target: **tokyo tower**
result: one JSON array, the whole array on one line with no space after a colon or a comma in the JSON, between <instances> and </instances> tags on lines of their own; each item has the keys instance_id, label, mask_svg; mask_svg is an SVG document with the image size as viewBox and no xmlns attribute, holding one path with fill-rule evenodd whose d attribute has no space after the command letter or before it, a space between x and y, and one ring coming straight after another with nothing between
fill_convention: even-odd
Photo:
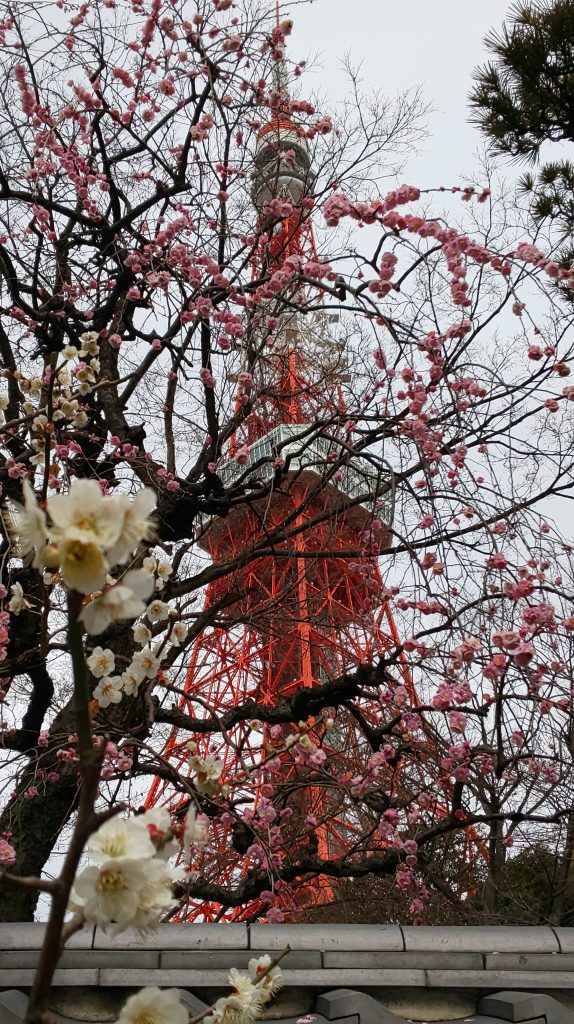
<instances>
[{"instance_id":1,"label":"tokyo tower","mask_svg":"<svg viewBox=\"0 0 574 1024\"><path fill-rule=\"evenodd\" d=\"M245 486L265 495L236 506L225 516L202 521L197 542L215 564L239 562L246 551L253 553L249 561L208 585L203 610L215 616L192 647L180 710L199 719L211 711L220 716L251 700L255 720L257 707L273 708L303 688L317 687L377 661L400 643L390 609L380 595L385 594L376 556L386 547L393 508L393 478L389 467L373 453L354 451L345 432L344 383L350 379L345 349L332 335L334 317L312 307L303 289L299 291L292 312L281 311L272 349L252 366L254 402L231 444L226 461L216 469L226 489ZM281 270L293 257L302 265L316 259L311 217L314 176L308 145L285 101L259 131L254 160L252 193L261 240L253 273L256 280ZM279 755L271 782L300 817L316 823L313 840L318 857L342 856L366 825L335 791L317 784L298 788L293 761ZM244 722L230 725L214 747L210 733L196 739L192 755L216 759L222 783L249 777L250 802L257 806L270 750L289 729ZM213 825L209 847L195 867L203 879L231 888L250 863L236 822ZM324 717L318 718L309 735L318 737L331 765L355 774L360 768L359 732L351 715L342 714L325 730ZM280 885L276 899L287 919L306 906L329 902L334 894L328 882L303 881L292 894ZM224 915L218 902L185 903L176 920L243 920L257 916L257 899ZM188 733L174 728L163 753L165 761L193 783ZM166 780L156 777L147 795L146 807L167 806L175 813L190 799ZM283 219L269 227L268 210L275 199L292 207ZM412 689L408 668L398 665L402 683ZM287 95L279 68L278 91Z\"/></svg>"}]
</instances>

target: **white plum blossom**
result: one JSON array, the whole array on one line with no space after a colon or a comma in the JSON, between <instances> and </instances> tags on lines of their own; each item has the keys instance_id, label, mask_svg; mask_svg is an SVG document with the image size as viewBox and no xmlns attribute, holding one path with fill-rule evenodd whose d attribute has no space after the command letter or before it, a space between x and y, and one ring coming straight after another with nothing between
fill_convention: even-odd
<instances>
[{"instance_id":1,"label":"white plum blossom","mask_svg":"<svg viewBox=\"0 0 574 1024\"><path fill-rule=\"evenodd\" d=\"M143 646L151 641L152 634L148 627L142 622L136 622L132 628L135 642Z\"/></svg>"},{"instance_id":2,"label":"white plum blossom","mask_svg":"<svg viewBox=\"0 0 574 1024\"><path fill-rule=\"evenodd\" d=\"M98 646L93 649L91 656L87 658L87 665L95 679L110 675L114 672L115 666L115 658L114 653L109 649Z\"/></svg>"},{"instance_id":3,"label":"white plum blossom","mask_svg":"<svg viewBox=\"0 0 574 1024\"><path fill-rule=\"evenodd\" d=\"M45 414L40 414L33 419L32 426L33 431L40 433L48 432L47 428L49 427L49 420Z\"/></svg>"},{"instance_id":4,"label":"white plum blossom","mask_svg":"<svg viewBox=\"0 0 574 1024\"><path fill-rule=\"evenodd\" d=\"M156 590L159 591L163 590L166 582L172 574L173 569L170 563L162 560L158 560L155 571L157 576L156 583Z\"/></svg>"},{"instance_id":5,"label":"white plum blossom","mask_svg":"<svg viewBox=\"0 0 574 1024\"><path fill-rule=\"evenodd\" d=\"M155 599L148 605L146 614L148 618L152 623L164 620L168 618L170 613L170 608L166 603L158 599Z\"/></svg>"},{"instance_id":6,"label":"white plum blossom","mask_svg":"<svg viewBox=\"0 0 574 1024\"><path fill-rule=\"evenodd\" d=\"M130 922L131 926L142 932L146 932L156 928L164 911L173 904L172 885L174 881L183 878L184 874L182 869L173 869L164 861L156 858L146 863L146 877L145 884L140 888L138 904Z\"/></svg>"},{"instance_id":7,"label":"white plum blossom","mask_svg":"<svg viewBox=\"0 0 574 1024\"><path fill-rule=\"evenodd\" d=\"M79 404L77 400L65 400L61 402L60 409L63 418L68 419L74 419L79 410Z\"/></svg>"},{"instance_id":8,"label":"white plum blossom","mask_svg":"<svg viewBox=\"0 0 574 1024\"><path fill-rule=\"evenodd\" d=\"M208 840L209 830L209 820L207 816L203 815L198 815L195 808L191 808L188 813L185 822L183 844L185 849L190 846L201 847L205 846Z\"/></svg>"},{"instance_id":9,"label":"white plum blossom","mask_svg":"<svg viewBox=\"0 0 574 1024\"><path fill-rule=\"evenodd\" d=\"M217 759L210 755L203 757L196 755L192 755L189 762L191 768L194 773L194 783L198 792L205 795L214 796L221 790L220 781L224 765L222 759Z\"/></svg>"},{"instance_id":10,"label":"white plum blossom","mask_svg":"<svg viewBox=\"0 0 574 1024\"><path fill-rule=\"evenodd\" d=\"M85 921L97 924L104 928L113 923L116 933L129 926L145 931L157 927L163 911L172 903L171 887L174 880L184 874L170 868L165 859L174 852L169 814L163 809L155 809L145 814L127 819L110 819L100 827L90 840L89 851L99 863L88 867L76 878L70 897L69 909L82 915Z\"/></svg>"},{"instance_id":11,"label":"white plum blossom","mask_svg":"<svg viewBox=\"0 0 574 1024\"><path fill-rule=\"evenodd\" d=\"M171 830L171 818L169 812L163 807L152 807L143 814L137 817L138 823L142 823L155 834L159 833L163 835L167 833Z\"/></svg>"},{"instance_id":12,"label":"white plum blossom","mask_svg":"<svg viewBox=\"0 0 574 1024\"><path fill-rule=\"evenodd\" d=\"M86 536L103 552L109 550L116 542L121 532L125 515L124 504L120 497L104 495L96 480L75 479L68 493L52 496L46 506L52 525L50 529L51 539L56 543L73 531Z\"/></svg>"},{"instance_id":13,"label":"white plum blossom","mask_svg":"<svg viewBox=\"0 0 574 1024\"><path fill-rule=\"evenodd\" d=\"M137 820L145 825L152 840L155 844L156 856L166 858L177 852L177 845L174 839L172 829L171 818L168 811L164 808L151 808L142 815L138 816Z\"/></svg>"},{"instance_id":14,"label":"white plum blossom","mask_svg":"<svg viewBox=\"0 0 574 1024\"><path fill-rule=\"evenodd\" d=\"M137 912L140 899L140 893L147 881L148 862L124 858L106 861L100 866L90 865L75 880L70 899L70 910L81 913L87 922L98 924L105 929L110 923L115 922L120 930L131 925Z\"/></svg>"},{"instance_id":15,"label":"white plum blossom","mask_svg":"<svg viewBox=\"0 0 574 1024\"><path fill-rule=\"evenodd\" d=\"M280 990L284 983L282 972L280 967L276 965L271 968L272 960L269 954L265 954L257 958L252 958L248 964L248 974L253 981L258 983L258 987L263 991L266 1003Z\"/></svg>"},{"instance_id":16,"label":"white plum blossom","mask_svg":"<svg viewBox=\"0 0 574 1024\"><path fill-rule=\"evenodd\" d=\"M45 464L45 446L44 441L41 437L37 439L32 439L32 448L35 449L36 454L30 457L29 460L30 465L36 467Z\"/></svg>"},{"instance_id":17,"label":"white plum blossom","mask_svg":"<svg viewBox=\"0 0 574 1024\"><path fill-rule=\"evenodd\" d=\"M81 357L89 354L93 356L97 355L99 351L99 332L91 331L89 332L85 332L79 336L82 344L79 354Z\"/></svg>"},{"instance_id":18,"label":"white plum blossom","mask_svg":"<svg viewBox=\"0 0 574 1024\"><path fill-rule=\"evenodd\" d=\"M134 672L130 667L122 672L121 681L123 693L127 696L131 696L138 692L139 687L143 680L139 673Z\"/></svg>"},{"instance_id":19,"label":"white plum blossom","mask_svg":"<svg viewBox=\"0 0 574 1024\"><path fill-rule=\"evenodd\" d=\"M239 999L243 1007L243 1021L255 1020L260 1015L266 1000L261 986L255 985L252 979L235 968L231 968L229 972L229 982L233 989L233 996Z\"/></svg>"},{"instance_id":20,"label":"white plum blossom","mask_svg":"<svg viewBox=\"0 0 574 1024\"><path fill-rule=\"evenodd\" d=\"M19 615L22 611L31 607L30 603L25 599L23 589L20 583L17 582L11 586L10 591L11 596L7 606L10 612L15 615Z\"/></svg>"},{"instance_id":21,"label":"white plum blossom","mask_svg":"<svg viewBox=\"0 0 574 1024\"><path fill-rule=\"evenodd\" d=\"M255 1013L249 1015L244 1001L239 994L232 994L232 995L219 998L212 1007L210 1013L204 1019L204 1024L248 1024L258 1015Z\"/></svg>"},{"instance_id":22,"label":"white plum blossom","mask_svg":"<svg viewBox=\"0 0 574 1024\"><path fill-rule=\"evenodd\" d=\"M156 504L156 494L149 488L145 488L136 494L132 501L127 495L121 495L124 514L121 531L114 545L108 552L108 557L111 565L124 563L141 541L150 539L152 532L152 523L150 516Z\"/></svg>"},{"instance_id":23,"label":"white plum blossom","mask_svg":"<svg viewBox=\"0 0 574 1024\"><path fill-rule=\"evenodd\" d=\"M136 672L141 671L144 673L144 677L150 678L154 678L160 667L160 661L149 648L135 653L132 660L132 670Z\"/></svg>"},{"instance_id":24,"label":"white plum blossom","mask_svg":"<svg viewBox=\"0 0 574 1024\"><path fill-rule=\"evenodd\" d=\"M189 1017L189 1012L181 1003L177 989L167 989L161 990L155 987L147 987L129 998L122 1009L117 1024L187 1024Z\"/></svg>"},{"instance_id":25,"label":"white plum blossom","mask_svg":"<svg viewBox=\"0 0 574 1024\"><path fill-rule=\"evenodd\" d=\"M84 363L81 363L75 372L76 381L80 381L81 384L78 390L81 395L89 393L91 389L89 385L90 382L95 382L95 375L91 366Z\"/></svg>"},{"instance_id":26,"label":"white plum blossom","mask_svg":"<svg viewBox=\"0 0 574 1024\"><path fill-rule=\"evenodd\" d=\"M188 633L188 625L180 621L175 623L174 624L169 637L171 644L175 647L179 647L186 640Z\"/></svg>"},{"instance_id":27,"label":"white plum blossom","mask_svg":"<svg viewBox=\"0 0 574 1024\"><path fill-rule=\"evenodd\" d=\"M18 535L19 545L23 555L35 550L36 555L32 564L38 569L42 564L41 554L47 543L48 539L46 516L37 504L33 489L28 481L24 479L23 488L24 506L17 509L16 516L16 528Z\"/></svg>"},{"instance_id":28,"label":"white plum blossom","mask_svg":"<svg viewBox=\"0 0 574 1024\"><path fill-rule=\"evenodd\" d=\"M20 388L27 393L29 392L33 397L37 397L41 392L44 385L42 379L39 377L35 377L30 379L24 378L20 378Z\"/></svg>"},{"instance_id":29,"label":"white plum blossom","mask_svg":"<svg viewBox=\"0 0 574 1024\"><path fill-rule=\"evenodd\" d=\"M205 1019L206 1024L248 1024L260 1017L265 1006L282 985L282 973L279 967L274 967L266 974L272 962L270 956L266 955L259 958L250 960L247 976L233 967L229 973L229 982L233 989L232 994L217 1000L209 1015Z\"/></svg>"},{"instance_id":30,"label":"white plum blossom","mask_svg":"<svg viewBox=\"0 0 574 1024\"><path fill-rule=\"evenodd\" d=\"M112 704L118 704L122 699L122 681L120 676L103 677L93 691L93 697L98 703L101 708L105 708Z\"/></svg>"},{"instance_id":31,"label":"white plum blossom","mask_svg":"<svg viewBox=\"0 0 574 1024\"><path fill-rule=\"evenodd\" d=\"M148 830L142 816L138 817L122 818L115 816L104 823L91 838L88 844L88 850L93 859L97 861L107 861L121 858L142 859L154 857L155 848L150 838Z\"/></svg>"},{"instance_id":32,"label":"white plum blossom","mask_svg":"<svg viewBox=\"0 0 574 1024\"><path fill-rule=\"evenodd\" d=\"M137 662L136 657L134 653L132 661L125 671L127 672L137 680L138 684L142 683L146 678L146 673L145 668Z\"/></svg>"},{"instance_id":33,"label":"white plum blossom","mask_svg":"<svg viewBox=\"0 0 574 1024\"><path fill-rule=\"evenodd\" d=\"M57 548L62 578L67 586L87 595L102 588L105 582L108 566L101 548L88 534L76 529L70 529L68 533L63 537Z\"/></svg>"},{"instance_id":34,"label":"white plum blossom","mask_svg":"<svg viewBox=\"0 0 574 1024\"><path fill-rule=\"evenodd\" d=\"M143 564L146 569L157 577L155 587L156 591L161 591L164 587L166 582L172 574L173 570L172 566L168 561L157 558L153 556L149 556L144 560Z\"/></svg>"},{"instance_id":35,"label":"white plum blossom","mask_svg":"<svg viewBox=\"0 0 574 1024\"><path fill-rule=\"evenodd\" d=\"M140 616L145 610L145 602L153 591L154 584L153 577L143 569L128 571L121 581L108 589L100 596L84 607L80 615L87 632L92 635L97 635L103 632L115 622Z\"/></svg>"},{"instance_id":36,"label":"white plum blossom","mask_svg":"<svg viewBox=\"0 0 574 1024\"><path fill-rule=\"evenodd\" d=\"M266 955L259 958L250 960L247 975L243 974L234 967L229 971L229 983L233 989L231 995L218 999L205 1019L205 1024L248 1024L260 1017L265 1006L283 984L281 971L278 965L269 970L272 962L270 956Z\"/></svg>"},{"instance_id":37,"label":"white plum blossom","mask_svg":"<svg viewBox=\"0 0 574 1024\"><path fill-rule=\"evenodd\" d=\"M105 495L96 480L75 479L67 493L53 495L47 500L45 513L39 508L31 486L26 480L23 485L24 505L18 512L17 527L23 551L35 550L34 567L59 568L65 586L90 595L104 586L108 572L115 565L124 563L140 542L150 537L152 528L149 516L155 504L155 494L146 487L131 500L127 494ZM41 431L48 428L46 417L38 416L34 421L34 430ZM62 405L62 414L66 417L73 415L79 425L78 415L72 402L69 410ZM42 456L44 442L40 439L38 457ZM93 376L93 370L87 367L86 371Z\"/></svg>"}]
</instances>

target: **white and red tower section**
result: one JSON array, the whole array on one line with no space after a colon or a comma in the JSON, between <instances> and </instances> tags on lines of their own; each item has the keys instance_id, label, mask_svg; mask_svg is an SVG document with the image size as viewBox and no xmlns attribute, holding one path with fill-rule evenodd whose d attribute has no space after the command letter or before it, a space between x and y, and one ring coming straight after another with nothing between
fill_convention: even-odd
<instances>
[{"instance_id":1,"label":"white and red tower section","mask_svg":"<svg viewBox=\"0 0 574 1024\"><path fill-rule=\"evenodd\" d=\"M226 488L255 480L267 486L265 496L234 507L226 517L213 517L202 524L197 541L215 564L222 566L252 551L248 563L221 576L206 589L204 611L214 611L213 622L193 644L180 711L202 719L210 708L219 717L250 700L255 706L274 707L301 689L318 686L378 660L400 642L384 593L375 547L365 542L369 535L384 549L392 514L392 473L374 454L353 452L343 426L346 416L341 388L349 373L344 349L331 335L333 318L320 311L304 312L318 301L300 291L280 317L275 342L263 361L265 380L254 380L252 410L232 442L227 459L217 470ZM312 197L314 178L308 145L285 103L259 132L254 160L253 193L261 239L254 268L254 280L280 269L289 257L300 257L303 263L317 259L312 230ZM333 787L316 785L298 789L292 760L279 758L282 768L266 781L264 768L274 744L268 726L253 728L253 722L229 726L225 740L196 736L197 754L214 756L223 763L222 777L240 794L243 779L252 806L264 786L272 784L298 810L296 817L316 819L315 840L318 856L343 856L365 825ZM231 889L251 867L248 852L241 861L231 823L215 826L208 849L195 866L203 879ZM356 773L364 759L353 718L344 714L327 734L319 721L315 735L321 738L331 769ZM332 888L314 879L299 887L295 896L279 886L277 902L288 918L311 904L330 901ZM257 901L224 915L218 902L188 903L180 909L177 920L253 919L258 907ZM193 784L189 766L189 734L174 728L162 756ZM190 799L163 779L155 778L145 804L169 806L175 811ZM274 198L291 204L292 212L271 226L267 213ZM408 672L403 666L401 681L412 687Z\"/></svg>"}]
</instances>

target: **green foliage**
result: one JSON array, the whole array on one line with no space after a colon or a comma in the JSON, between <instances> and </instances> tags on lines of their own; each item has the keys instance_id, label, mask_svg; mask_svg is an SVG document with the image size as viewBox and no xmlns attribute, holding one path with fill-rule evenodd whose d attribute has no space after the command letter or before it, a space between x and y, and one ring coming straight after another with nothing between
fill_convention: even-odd
<instances>
[{"instance_id":1,"label":"green foliage","mask_svg":"<svg viewBox=\"0 0 574 1024\"><path fill-rule=\"evenodd\" d=\"M544 141L574 141L574 0L534 0L534 2L516 4L510 9L508 21L499 32L493 31L485 38L485 44L494 59L474 72L475 86L470 95L473 118L491 142L494 151L519 158L536 159Z\"/></svg>"},{"instance_id":2,"label":"green foliage","mask_svg":"<svg viewBox=\"0 0 574 1024\"><path fill-rule=\"evenodd\" d=\"M536 163L544 142L574 142L574 0L531 0L514 4L500 31L493 31L485 38L485 46L494 59L474 72L475 85L469 98L474 120L488 139L493 152ZM558 244L562 245L574 232L574 165L567 160L544 163L536 174L528 172L519 180L518 191L529 198L531 215L536 225L556 229L559 235ZM565 264L568 254L566 248L562 248L558 260Z\"/></svg>"},{"instance_id":3,"label":"green foliage","mask_svg":"<svg viewBox=\"0 0 574 1024\"><path fill-rule=\"evenodd\" d=\"M509 857L495 873L494 882L496 892L494 914L487 910L483 900L483 889L489 868L477 849L467 848L457 837L457 841L437 842L433 857L429 857L427 867L431 875L445 879L457 879L455 888L445 883L442 891L431 886L424 914L424 923L431 925L479 924L487 922L505 925L545 925L549 924L574 925L574 868L565 874L563 859L541 843ZM411 923L410 895L397 889L392 877L370 877L345 881L334 885L332 899L321 906L306 909L300 918L306 922L343 923Z\"/></svg>"},{"instance_id":4,"label":"green foliage","mask_svg":"<svg viewBox=\"0 0 574 1024\"><path fill-rule=\"evenodd\" d=\"M531 213L536 222L548 221L553 223L564 233L569 235L574 233L574 165L568 161L560 163L553 162L543 165L536 177L529 173L522 176L518 183L519 193L531 196Z\"/></svg>"},{"instance_id":5,"label":"green foliage","mask_svg":"<svg viewBox=\"0 0 574 1024\"><path fill-rule=\"evenodd\" d=\"M496 878L496 920L499 925L544 925L556 922L557 916L560 924L572 924L574 905L574 892L568 884L565 893L560 892L563 885L560 858L541 844L523 851L508 859ZM478 895L474 902L475 911L481 913L481 899Z\"/></svg>"}]
</instances>

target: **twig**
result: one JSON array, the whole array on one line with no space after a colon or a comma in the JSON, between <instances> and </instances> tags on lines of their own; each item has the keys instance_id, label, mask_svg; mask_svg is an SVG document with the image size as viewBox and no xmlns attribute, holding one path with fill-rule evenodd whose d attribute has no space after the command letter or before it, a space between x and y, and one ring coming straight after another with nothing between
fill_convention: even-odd
<instances>
[{"instance_id":1,"label":"twig","mask_svg":"<svg viewBox=\"0 0 574 1024\"><path fill-rule=\"evenodd\" d=\"M291 950L290 946L288 944L282 951L261 973L256 980L255 985L259 985L264 979L280 962ZM192 1018L190 1018L188 1024L197 1024L210 1014L215 1004L213 1004L200 1014Z\"/></svg>"},{"instance_id":2,"label":"twig","mask_svg":"<svg viewBox=\"0 0 574 1024\"><path fill-rule=\"evenodd\" d=\"M5 872L0 872L0 878L3 882L7 882L21 888L51 893L57 891L57 881L44 879L34 876L18 876Z\"/></svg>"}]
</instances>

